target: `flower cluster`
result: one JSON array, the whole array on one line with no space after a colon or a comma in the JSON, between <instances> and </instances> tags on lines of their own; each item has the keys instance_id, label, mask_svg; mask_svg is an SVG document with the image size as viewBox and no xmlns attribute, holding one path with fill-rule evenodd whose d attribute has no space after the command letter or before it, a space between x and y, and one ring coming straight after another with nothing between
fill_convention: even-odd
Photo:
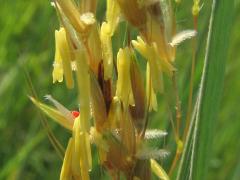
<instances>
[{"instance_id":1,"label":"flower cluster","mask_svg":"<svg viewBox=\"0 0 240 180\"><path fill-rule=\"evenodd\" d=\"M149 111L158 111L157 93L164 93L163 72L170 79L176 70L174 64L177 45L183 41L196 35L196 31L188 30L177 33L175 18L170 0L107 0L106 17L104 22L100 23L96 19L97 0L83 0L79 1L67 0L54 0L51 4L55 7L60 23L60 29L55 31L55 57L52 74L53 83L65 81L66 85L69 89L74 88L74 72L76 76L76 82L78 91L79 113L70 111L49 95L45 97L56 107L51 107L32 98L33 102L50 117L66 128L70 130L72 134L67 146L61 172L60 179L90 179L89 174L92 168L92 158L91 145L96 145L99 156L100 163L112 177L118 179L120 173L125 175L127 179L150 179L152 170L159 178L168 179L168 175L154 159L165 158L169 153L165 150L147 146L146 141L150 139L162 138L168 134L164 131L147 129ZM138 34L136 41L129 39L129 43L123 47L119 47L117 55L113 54L112 40L122 20L128 22L128 26L137 30ZM137 51L146 61L146 77L143 78L138 64Z\"/></svg>"}]
</instances>

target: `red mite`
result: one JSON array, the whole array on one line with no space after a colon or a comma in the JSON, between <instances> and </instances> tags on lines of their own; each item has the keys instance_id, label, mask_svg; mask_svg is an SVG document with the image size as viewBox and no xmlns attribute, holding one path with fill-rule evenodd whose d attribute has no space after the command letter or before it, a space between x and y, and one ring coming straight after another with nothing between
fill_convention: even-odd
<instances>
[{"instance_id":1,"label":"red mite","mask_svg":"<svg viewBox=\"0 0 240 180\"><path fill-rule=\"evenodd\" d=\"M72 115L76 118L80 115L80 112L76 111L71 111Z\"/></svg>"}]
</instances>

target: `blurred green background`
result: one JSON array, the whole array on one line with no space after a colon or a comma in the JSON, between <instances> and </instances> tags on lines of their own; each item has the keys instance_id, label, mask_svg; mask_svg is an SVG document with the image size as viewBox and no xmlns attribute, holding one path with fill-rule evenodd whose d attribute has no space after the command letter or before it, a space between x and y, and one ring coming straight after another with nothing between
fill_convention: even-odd
<instances>
[{"instance_id":1,"label":"blurred green background","mask_svg":"<svg viewBox=\"0 0 240 180\"><path fill-rule=\"evenodd\" d=\"M58 23L54 8L50 6L50 1L46 0L30 0L26 1L18 0L0 0L0 93L0 179L58 179L62 162L49 141L41 124L39 112L35 106L31 103L27 96L31 94L31 89L26 79L28 73L38 97L42 100L44 95L51 94L64 104L70 109L77 109L76 92L67 90L64 84L53 85L51 75L54 52L54 30L58 28ZM239 136L240 130L240 77L239 73L240 65L240 0L235 0L234 16L229 51L229 57L227 61L225 79L225 84L222 99L221 107L216 125L212 156L208 175L208 179L240 179L240 158L239 154L240 150ZM178 49L177 64L179 71L179 82L180 96L184 108L188 91L188 79L191 56L190 47L191 43L187 43ZM204 55L207 26L210 10L210 2L205 2L199 18L199 31L198 66L196 76L196 83L195 87L197 90ZM192 0L186 0L177 10L177 17L178 29L192 28L191 8ZM49 123L54 133L61 143L65 146L70 135L67 131L49 120ZM156 114L151 116L152 126L165 127L157 120L164 117L164 110L160 106L160 111ZM97 179L100 169L97 167L93 169L92 178ZM101 16L104 8L101 4L99 12Z\"/></svg>"}]
</instances>

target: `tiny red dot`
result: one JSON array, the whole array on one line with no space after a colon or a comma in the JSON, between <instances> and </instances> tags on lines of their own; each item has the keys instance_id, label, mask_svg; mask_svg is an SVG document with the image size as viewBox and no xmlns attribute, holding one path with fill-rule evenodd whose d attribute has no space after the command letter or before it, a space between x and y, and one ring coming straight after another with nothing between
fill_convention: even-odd
<instances>
[{"instance_id":1,"label":"tiny red dot","mask_svg":"<svg viewBox=\"0 0 240 180\"><path fill-rule=\"evenodd\" d=\"M74 117L76 118L81 114L77 111L73 111L71 112Z\"/></svg>"}]
</instances>

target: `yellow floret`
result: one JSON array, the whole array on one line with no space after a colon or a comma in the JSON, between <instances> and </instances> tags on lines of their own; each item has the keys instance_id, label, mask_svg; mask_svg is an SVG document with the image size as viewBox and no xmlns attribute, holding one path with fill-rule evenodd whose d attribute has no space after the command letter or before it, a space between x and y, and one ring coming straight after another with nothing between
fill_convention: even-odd
<instances>
[{"instance_id":1,"label":"yellow floret","mask_svg":"<svg viewBox=\"0 0 240 180\"><path fill-rule=\"evenodd\" d=\"M63 70L67 87L71 89L72 88L74 87L74 83L72 74L71 61L71 54L67 39L66 34L66 32L64 28L60 28L60 29L56 34L56 39L59 49L60 54L62 61Z\"/></svg>"},{"instance_id":2,"label":"yellow floret","mask_svg":"<svg viewBox=\"0 0 240 180\"><path fill-rule=\"evenodd\" d=\"M127 47L128 48L120 49L117 55L117 61L118 77L116 89L116 96L126 105L130 104L132 105L134 104L133 99L130 73L130 69L131 53L129 48Z\"/></svg>"}]
</instances>

